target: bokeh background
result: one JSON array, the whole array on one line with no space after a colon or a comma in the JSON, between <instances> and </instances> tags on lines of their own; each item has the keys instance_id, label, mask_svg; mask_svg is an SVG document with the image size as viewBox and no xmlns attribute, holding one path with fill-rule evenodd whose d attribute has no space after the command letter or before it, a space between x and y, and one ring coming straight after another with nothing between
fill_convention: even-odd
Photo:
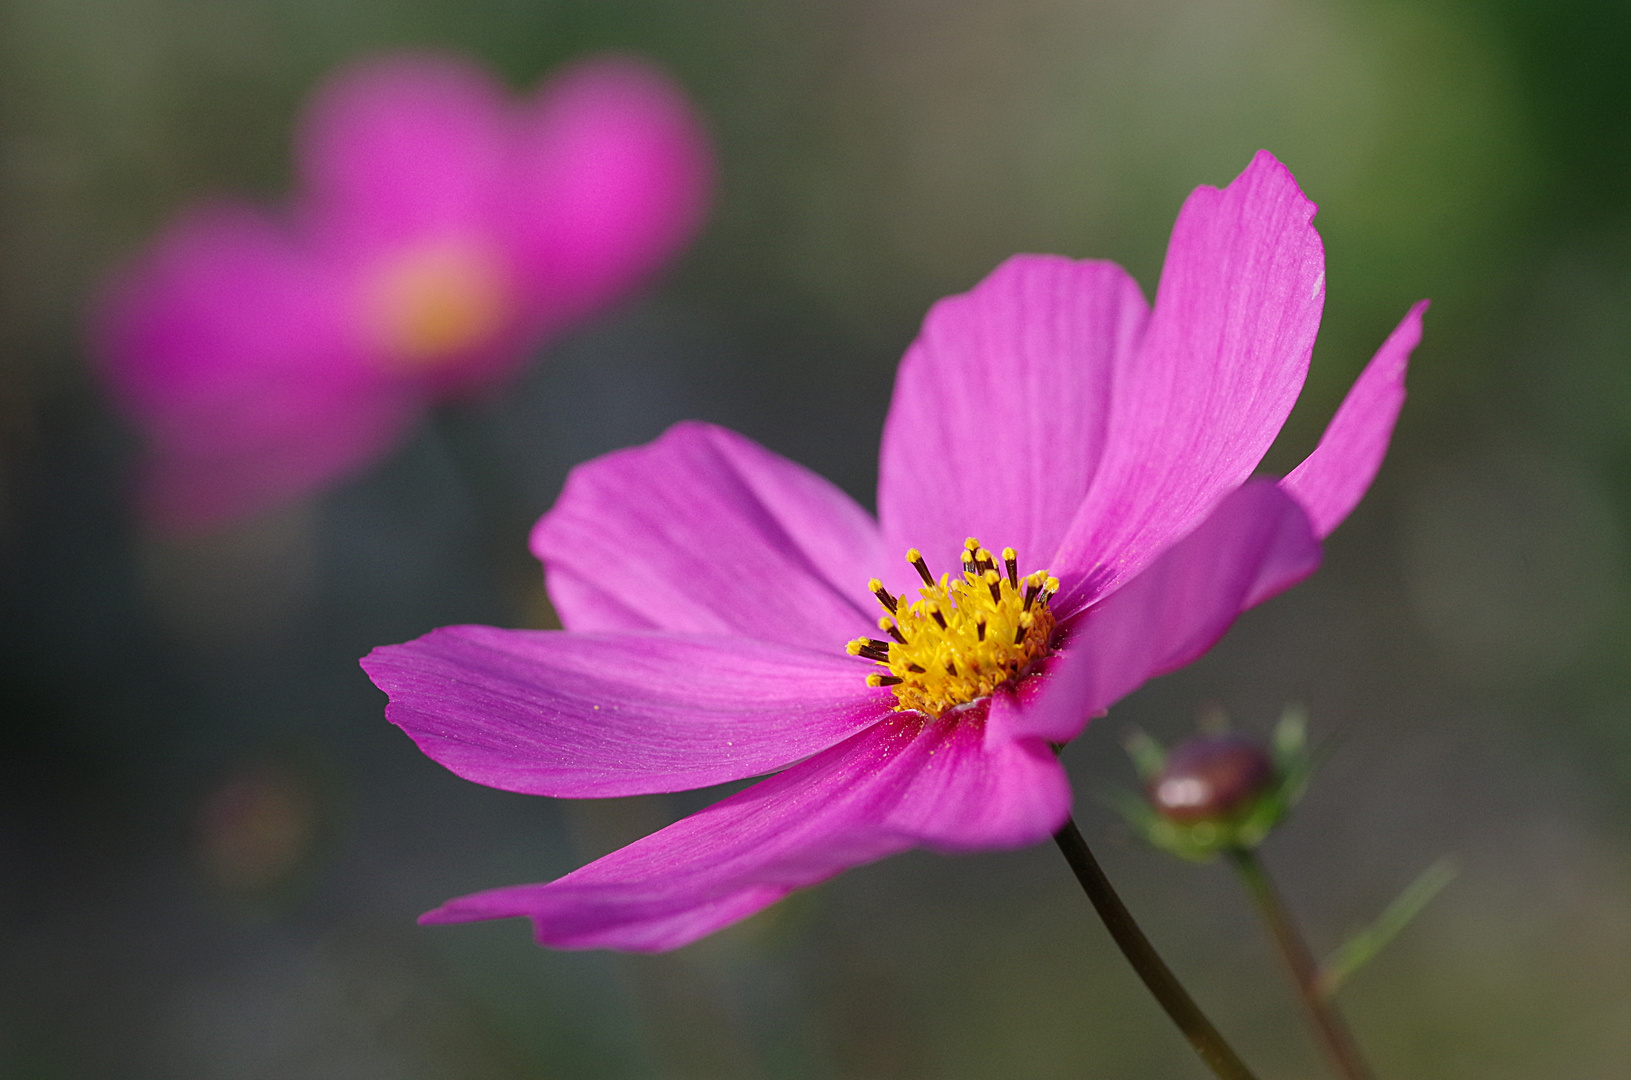
<instances>
[{"instance_id":1,"label":"bokeh background","mask_svg":"<svg viewBox=\"0 0 1631 1080\"><path fill-rule=\"evenodd\" d=\"M1354 1026L1386 1079L1623 1078L1631 1045L1631 8L1619 0L825 0L17 0L0 11L0 1076L19 1078L823 1078L1202 1077L1204 1072L1124 967L1053 848L951 859L913 854L850 873L713 938L663 958L542 952L519 922L422 930L412 919L447 896L555 875L708 801L714 793L574 805L490 791L445 774L389 725L355 658L452 621L544 626L550 616L523 538L573 464L695 415L735 426L869 499L893 368L927 306L1018 250L1115 258L1153 289L1171 219L1191 186L1226 182L1263 146L1286 161L1321 208L1330 290L1308 391L1265 467L1281 471L1307 450L1353 376L1412 300L1435 300L1390 460L1313 580L1248 616L1209 658L1134 695L1067 752L1084 830L1163 950L1266 1080L1322 1074L1263 936L1223 867L1185 865L1134 844L1098 795L1133 778L1117 738L1135 722L1170 741L1215 705L1256 731L1300 701L1330 753L1310 796L1265 854L1321 952L1366 920L1436 857L1453 854L1463 873L1343 997ZM313 83L338 62L399 45L455 48L493 66L519 90L564 59L607 48L642 51L670 67L709 115L723 166L718 205L704 239L652 290L550 348L511 394L440 418L391 459L321 499L208 539L179 542L144 535L123 495L135 443L86 375L81 310L96 279L187 200L225 190L274 198L287 189L289 124Z\"/></svg>"}]
</instances>

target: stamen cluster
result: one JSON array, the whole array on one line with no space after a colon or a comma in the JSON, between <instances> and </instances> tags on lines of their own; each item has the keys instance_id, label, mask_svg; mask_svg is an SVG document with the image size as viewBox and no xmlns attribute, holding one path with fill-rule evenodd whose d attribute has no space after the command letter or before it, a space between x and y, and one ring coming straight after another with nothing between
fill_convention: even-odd
<instances>
[{"instance_id":1,"label":"stamen cluster","mask_svg":"<svg viewBox=\"0 0 1631 1080\"><path fill-rule=\"evenodd\" d=\"M879 619L879 628L890 640L860 638L848 643L848 653L874 661L889 671L867 676L869 686L890 686L898 701L897 710L919 710L934 718L957 706L993 693L998 687L1023 675L1046 651L1056 622L1047 602L1059 591L1059 581L1044 571L1020 577L1017 572L1017 552L1012 548L1003 549L1001 570L992 554L972 537L965 542L961 574L956 580L943 573L937 582L917 548L906 556L925 583L916 602L891 595L875 577L868 585L888 614Z\"/></svg>"}]
</instances>

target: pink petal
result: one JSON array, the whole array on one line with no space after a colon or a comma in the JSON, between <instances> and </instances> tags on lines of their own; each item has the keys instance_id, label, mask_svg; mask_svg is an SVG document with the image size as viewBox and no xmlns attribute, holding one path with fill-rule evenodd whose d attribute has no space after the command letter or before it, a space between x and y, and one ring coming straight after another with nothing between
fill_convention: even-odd
<instances>
[{"instance_id":1,"label":"pink petal","mask_svg":"<svg viewBox=\"0 0 1631 1080\"><path fill-rule=\"evenodd\" d=\"M394 396L360 395L349 400L317 401L313 394L315 408L304 416L304 423L280 433L276 442L220 446L212 451L193 453L151 448L144 457L138 478L137 498L143 514L160 529L181 535L212 530L313 494L363 470L399 440L415 415L411 405ZM230 426L220 421L217 425L230 435Z\"/></svg>"},{"instance_id":2,"label":"pink petal","mask_svg":"<svg viewBox=\"0 0 1631 1080\"><path fill-rule=\"evenodd\" d=\"M465 779L506 790L563 797L601 797L686 790L768 772L833 745L876 722L896 704L890 692L864 686L868 664L839 653L817 653L747 641L647 633L604 635L459 626L437 630L410 643L376 649L362 663L372 680L391 696L386 717L406 731L426 754Z\"/></svg>"},{"instance_id":3,"label":"pink petal","mask_svg":"<svg viewBox=\"0 0 1631 1080\"><path fill-rule=\"evenodd\" d=\"M1098 467L1115 373L1133 356L1148 310L1137 284L1114 263L1076 261L1054 256L1021 255L1008 259L970 292L937 302L901 363L882 445L878 496L881 522L895 559L916 545L934 567L955 567L965 536L977 536L995 551L1014 545L1027 571L1048 566Z\"/></svg>"},{"instance_id":4,"label":"pink petal","mask_svg":"<svg viewBox=\"0 0 1631 1080\"><path fill-rule=\"evenodd\" d=\"M502 888L454 900L421 919L429 924L515 916L531 917L540 943L561 948L608 948L653 952L676 948L761 909L792 890L817 883L845 869L924 843L946 850L1019 846L1047 838L1069 814L1069 789L1060 765L1041 743L1011 744L1000 752L988 752L978 715L952 714L928 723L917 713L892 713L886 720L823 753L551 883Z\"/></svg>"},{"instance_id":5,"label":"pink petal","mask_svg":"<svg viewBox=\"0 0 1631 1080\"><path fill-rule=\"evenodd\" d=\"M487 231L497 219L507 163L509 122L503 91L483 70L458 58L432 53L407 53L377 57L352 64L328 79L313 96L297 136L297 155L314 223L314 236L353 259L388 246L435 236Z\"/></svg>"},{"instance_id":6,"label":"pink petal","mask_svg":"<svg viewBox=\"0 0 1631 1080\"><path fill-rule=\"evenodd\" d=\"M1023 847L1051 836L1069 815L1071 802L1070 780L1045 741L1012 734L1011 715L1020 707L1014 693L1004 690L960 715L952 713L938 723L954 722L941 745L931 748L909 792L887 816L888 827L910 834L925 846L947 853ZM992 738L993 728L1003 736Z\"/></svg>"},{"instance_id":7,"label":"pink petal","mask_svg":"<svg viewBox=\"0 0 1631 1080\"><path fill-rule=\"evenodd\" d=\"M690 421L674 426L654 443L610 454L574 469L556 505L537 523L531 550L547 565L551 594L565 626L575 630L658 629L781 642L841 655L848 639L874 633L880 609L865 584L884 562L879 534L870 517L836 486L732 431Z\"/></svg>"},{"instance_id":8,"label":"pink petal","mask_svg":"<svg viewBox=\"0 0 1631 1080\"><path fill-rule=\"evenodd\" d=\"M1353 385L1312 453L1280 483L1296 498L1308 514L1319 537L1326 537L1345 519L1367 491L1381 465L1405 397L1405 377L1410 355L1422 337L1421 319L1429 304L1426 300L1418 302L1392 332Z\"/></svg>"},{"instance_id":9,"label":"pink petal","mask_svg":"<svg viewBox=\"0 0 1631 1080\"><path fill-rule=\"evenodd\" d=\"M1127 583L1081 617L1032 698L1010 716L993 716L995 735L1012 738L1043 738L1059 744L1077 736L1089 721L1149 679L1190 663L1211 647L1245 609L1296 583L1317 568L1321 550L1302 508L1270 480L1251 481L1224 499L1202 524Z\"/></svg>"},{"instance_id":10,"label":"pink petal","mask_svg":"<svg viewBox=\"0 0 1631 1080\"><path fill-rule=\"evenodd\" d=\"M1104 594L1160 554L1172 540L1193 528L1223 495L1245 481L1281 427L1303 384L1324 297L1323 248L1311 221L1316 209L1283 166L1264 150L1225 191L1200 186L1185 203L1174 228L1153 313L1130 376L1116 385L1104 457L1053 569L1076 595L1060 599L1066 603Z\"/></svg>"},{"instance_id":11,"label":"pink petal","mask_svg":"<svg viewBox=\"0 0 1631 1080\"><path fill-rule=\"evenodd\" d=\"M536 288L549 295L553 319L578 318L618 297L657 270L691 240L701 226L714 176L708 136L682 90L660 71L631 57L603 56L576 63L549 79L520 121L515 227L518 246Z\"/></svg>"},{"instance_id":12,"label":"pink petal","mask_svg":"<svg viewBox=\"0 0 1631 1080\"><path fill-rule=\"evenodd\" d=\"M181 529L213 526L313 490L381 454L413 418L413 402L350 347L336 305L333 275L298 251L283 230L250 206L219 203L192 211L165 230L131 265L114 277L92 314L92 350L115 399L146 435L149 459L144 484L148 509L162 526Z\"/></svg>"}]
</instances>

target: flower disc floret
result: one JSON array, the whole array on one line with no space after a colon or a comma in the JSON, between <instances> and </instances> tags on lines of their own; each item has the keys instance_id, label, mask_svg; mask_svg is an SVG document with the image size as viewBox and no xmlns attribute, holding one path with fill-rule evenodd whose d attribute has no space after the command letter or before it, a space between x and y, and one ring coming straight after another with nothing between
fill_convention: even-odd
<instances>
[{"instance_id":1,"label":"flower disc floret","mask_svg":"<svg viewBox=\"0 0 1631 1080\"><path fill-rule=\"evenodd\" d=\"M489 342L515 315L516 298L509 270L498 252L477 242L433 240L395 253L379 262L365 291L363 316L384 364L405 371L421 370L459 359L466 351Z\"/></svg>"},{"instance_id":2,"label":"flower disc floret","mask_svg":"<svg viewBox=\"0 0 1631 1080\"><path fill-rule=\"evenodd\" d=\"M965 541L961 574L955 579L944 573L936 581L919 550L911 548L906 557L925 582L917 601L891 595L878 578L871 579L868 586L888 613L879 620L879 627L891 640L860 638L848 643L848 652L882 665L889 672L868 675L868 686L889 686L898 700L897 711L916 710L936 718L953 708L992 694L997 688L1022 676L1048 649L1056 622L1047 602L1059 590L1059 580L1042 571L1019 577L1015 549L1003 549L1001 569L990 552L972 537Z\"/></svg>"}]
</instances>

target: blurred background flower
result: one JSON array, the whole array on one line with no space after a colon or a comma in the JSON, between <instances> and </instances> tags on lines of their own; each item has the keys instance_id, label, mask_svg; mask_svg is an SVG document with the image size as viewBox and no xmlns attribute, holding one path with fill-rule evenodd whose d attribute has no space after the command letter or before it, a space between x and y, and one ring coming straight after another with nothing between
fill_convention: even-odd
<instances>
[{"instance_id":1,"label":"blurred background flower","mask_svg":"<svg viewBox=\"0 0 1631 1080\"><path fill-rule=\"evenodd\" d=\"M487 390L513 374L537 343L612 301L675 254L700 225L712 167L701 126L679 89L643 62L622 58L590 59L559 70L522 106L512 107L485 71L448 56L409 53L384 56L344 68L318 88L300 126L295 159L302 186L284 216L241 202L216 201L186 210L114 278L94 317L94 356L119 405L149 443L140 490L145 511L163 528L183 531L215 526L290 500L371 463L403 437L426 403Z\"/></svg>"},{"instance_id":2,"label":"blurred background flower","mask_svg":"<svg viewBox=\"0 0 1631 1080\"><path fill-rule=\"evenodd\" d=\"M1618 0L1523 5L1507 0L943 0L754 0L349 0L34 0L0 10L0 623L6 750L0 757L0 1063L16 1074L79 1077L1184 1077L1201 1075L1100 933L1051 849L946 860L908 856L856 872L671 957L636 958L534 951L522 923L420 931L412 918L472 882L553 878L718 796L649 797L592 807L496 794L445 775L390 726L354 660L372 646L455 622L538 623L548 616L519 583L527 529L574 464L694 416L732 426L870 500L889 381L926 308L1021 249L1114 259L1154 282L1174 212L1193 184L1227 182L1260 146L1274 149L1321 208L1330 295L1308 390L1264 468L1280 474L1301 458L1400 309L1428 294L1435 305L1388 464L1310 582L1247 616L1211 656L1129 698L1065 755L1077 790L1136 782L1117 741L1129 722L1174 743L1207 699L1261 733L1290 699L1307 703L1314 741L1336 749L1265 853L1320 953L1374 916L1425 864L1453 852L1463 873L1344 993L1344 1010L1385 1077L1618 1079L1631 1052L1631 551L1631 10ZM657 285L563 331L502 395L469 406L515 519L488 526L448 425L416 425L380 464L319 498L204 539L158 542L129 518L122 481L138 449L92 383L79 329L95 283L185 205L226 190L272 204L290 187L289 130L314 84L356 56L405 47L466 53L517 89L597 50L638 51L663 64L709 118L721 181L708 231ZM1080 823L1156 941L1266 1077L1316 1073L1270 955L1227 873L1114 842L1117 820L1083 797ZM295 744L330 762L333 832L253 919L200 869L199 824L220 784Z\"/></svg>"}]
</instances>

